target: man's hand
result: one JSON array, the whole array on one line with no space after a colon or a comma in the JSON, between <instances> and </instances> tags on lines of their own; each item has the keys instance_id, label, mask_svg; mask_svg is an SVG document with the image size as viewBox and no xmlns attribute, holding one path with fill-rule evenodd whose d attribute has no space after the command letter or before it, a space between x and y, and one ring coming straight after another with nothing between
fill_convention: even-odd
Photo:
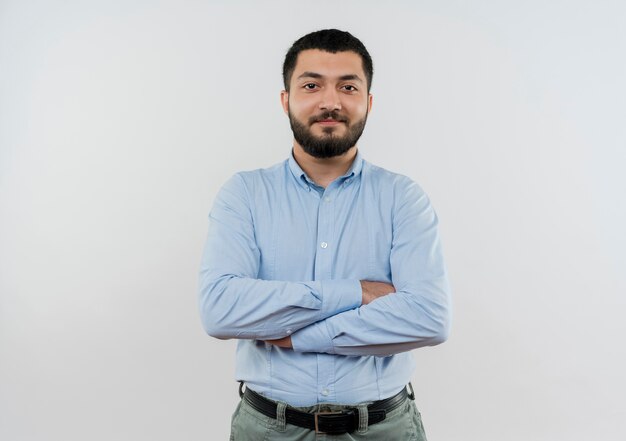
<instances>
[{"instance_id":1,"label":"man's hand","mask_svg":"<svg viewBox=\"0 0 626 441\"><path fill-rule=\"evenodd\" d=\"M367 281L360 281L362 289L362 305L365 305L380 297L396 292L394 286L388 283L383 282Z\"/></svg>"},{"instance_id":2,"label":"man's hand","mask_svg":"<svg viewBox=\"0 0 626 441\"><path fill-rule=\"evenodd\" d=\"M291 337L289 336L280 339L270 340L265 340L265 342L279 347L284 348L292 349Z\"/></svg>"}]
</instances>

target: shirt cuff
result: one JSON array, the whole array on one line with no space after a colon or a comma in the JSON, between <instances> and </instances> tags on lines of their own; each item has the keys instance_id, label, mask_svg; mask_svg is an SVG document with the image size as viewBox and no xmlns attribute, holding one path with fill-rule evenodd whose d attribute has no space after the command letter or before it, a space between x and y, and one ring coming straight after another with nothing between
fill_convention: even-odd
<instances>
[{"instance_id":1,"label":"shirt cuff","mask_svg":"<svg viewBox=\"0 0 626 441\"><path fill-rule=\"evenodd\" d=\"M334 348L332 338L325 320L323 320L301 329L293 334L291 338L292 347L295 352L310 352L334 354Z\"/></svg>"},{"instance_id":2,"label":"shirt cuff","mask_svg":"<svg viewBox=\"0 0 626 441\"><path fill-rule=\"evenodd\" d=\"M362 300L362 289L359 280L327 280L321 282L322 294L322 305L320 313L320 320L357 307L361 306Z\"/></svg>"}]
</instances>

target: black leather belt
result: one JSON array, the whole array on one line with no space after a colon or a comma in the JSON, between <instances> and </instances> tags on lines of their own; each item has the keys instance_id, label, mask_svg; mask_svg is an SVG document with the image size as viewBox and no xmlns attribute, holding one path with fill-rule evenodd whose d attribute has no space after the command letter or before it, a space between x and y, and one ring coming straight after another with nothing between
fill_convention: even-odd
<instances>
[{"instance_id":1,"label":"black leather belt","mask_svg":"<svg viewBox=\"0 0 626 441\"><path fill-rule=\"evenodd\" d=\"M288 407L285 410L286 423L313 430L318 433L339 434L355 432L359 424L359 413L357 408L349 408L342 411L307 413ZM376 401L368 406L368 425L372 425L382 421L386 418L386 414L401 405L407 397L413 397L413 394L409 395L405 387L399 393L387 399ZM273 419L277 419L277 403L266 398L250 389L246 388L243 397L255 410Z\"/></svg>"}]
</instances>

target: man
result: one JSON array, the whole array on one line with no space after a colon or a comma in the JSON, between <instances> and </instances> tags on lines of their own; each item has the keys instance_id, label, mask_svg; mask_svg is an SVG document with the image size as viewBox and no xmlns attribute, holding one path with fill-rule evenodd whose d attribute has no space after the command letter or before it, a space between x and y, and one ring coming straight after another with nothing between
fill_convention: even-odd
<instances>
[{"instance_id":1,"label":"man","mask_svg":"<svg viewBox=\"0 0 626 441\"><path fill-rule=\"evenodd\" d=\"M280 97L294 135L292 155L286 161L270 168L236 174L220 190L210 215L210 227L201 266L200 283L200 308L203 325L210 335L221 339L238 338L236 377L246 388L232 421L231 440L291 439L370 439L387 440L426 439L413 395L405 390L415 366L409 350L443 342L448 335L450 296L437 228L437 217L424 192L411 180L365 162L356 147L372 105L372 61L364 45L349 33L332 29L309 33L295 42L286 55L283 70L284 88Z\"/></svg>"}]
</instances>

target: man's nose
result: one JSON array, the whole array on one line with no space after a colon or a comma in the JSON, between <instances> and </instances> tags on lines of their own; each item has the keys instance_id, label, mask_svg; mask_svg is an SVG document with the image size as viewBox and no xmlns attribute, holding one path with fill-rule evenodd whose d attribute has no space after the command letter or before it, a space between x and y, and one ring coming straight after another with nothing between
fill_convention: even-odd
<instances>
[{"instance_id":1,"label":"man's nose","mask_svg":"<svg viewBox=\"0 0 626 441\"><path fill-rule=\"evenodd\" d=\"M337 110L341 110L341 104L340 95L336 89L332 87L323 90L319 107L322 110L330 110L328 111Z\"/></svg>"}]
</instances>

